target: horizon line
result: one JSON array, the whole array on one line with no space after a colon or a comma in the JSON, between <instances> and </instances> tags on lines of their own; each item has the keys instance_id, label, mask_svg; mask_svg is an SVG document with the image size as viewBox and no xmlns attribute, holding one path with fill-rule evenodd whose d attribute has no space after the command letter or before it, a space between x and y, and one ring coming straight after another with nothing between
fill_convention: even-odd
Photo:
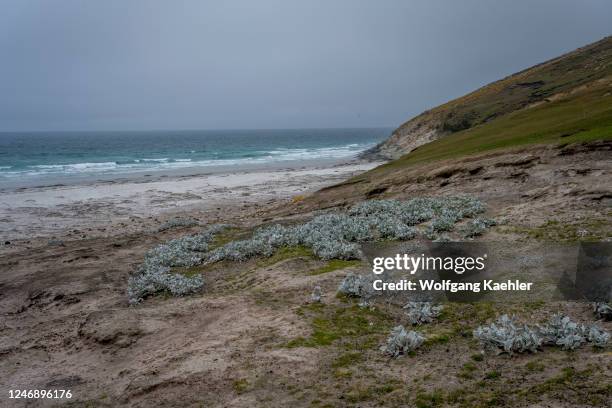
<instances>
[{"instance_id":1,"label":"horizon line","mask_svg":"<svg viewBox=\"0 0 612 408\"><path fill-rule=\"evenodd\" d=\"M397 127L397 125L393 126L348 126L344 127L340 126L336 127L289 127L267 128L190 128L178 129L170 128L148 129L105 129L107 130L97 129L57 130L43 130L39 129L33 130L0 130L0 134L5 133L79 133L94 132L101 133L124 132L136 133L174 131L175 132L213 131L252 131L256 130L261 131L305 130L317 130L366 129L393 129Z\"/></svg>"}]
</instances>

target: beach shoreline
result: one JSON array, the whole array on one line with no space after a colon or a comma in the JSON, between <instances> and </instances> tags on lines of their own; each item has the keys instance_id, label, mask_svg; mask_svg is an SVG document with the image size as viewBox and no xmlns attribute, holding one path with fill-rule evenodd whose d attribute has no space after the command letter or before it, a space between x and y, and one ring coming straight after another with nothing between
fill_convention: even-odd
<instances>
[{"instance_id":1,"label":"beach shoreline","mask_svg":"<svg viewBox=\"0 0 612 408\"><path fill-rule=\"evenodd\" d=\"M3 189L0 201L0 227L4 246L14 245L16 241L29 241L39 239L80 239L119 233L125 234L153 228L165 219L180 216L192 216L208 212L207 217L220 213L232 213L239 209L277 204L339 182L376 166L381 163L337 159L333 160L314 160L272 164L261 166L234 168L195 168L151 173L147 175L130 174L112 179L82 179L80 183L62 182L44 186L23 186Z\"/></svg>"},{"instance_id":2,"label":"beach shoreline","mask_svg":"<svg viewBox=\"0 0 612 408\"><path fill-rule=\"evenodd\" d=\"M152 182L170 178L187 177L197 177L238 172L251 172L304 169L342 166L367 162L377 162L373 160L363 160L352 157L344 157L342 158L325 158L263 162L257 163L202 165L194 164L190 166L175 168L153 168L121 172L101 173L95 174L84 172L80 174L51 174L34 177L0 177L0 194L33 189L53 187L60 187L80 185L109 184L132 182Z\"/></svg>"}]
</instances>

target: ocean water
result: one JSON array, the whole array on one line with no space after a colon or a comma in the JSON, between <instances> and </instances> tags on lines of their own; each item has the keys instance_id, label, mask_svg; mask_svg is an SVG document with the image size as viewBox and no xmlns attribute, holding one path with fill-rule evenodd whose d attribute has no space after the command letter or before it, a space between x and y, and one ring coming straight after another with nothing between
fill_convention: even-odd
<instances>
[{"instance_id":1,"label":"ocean water","mask_svg":"<svg viewBox=\"0 0 612 408\"><path fill-rule=\"evenodd\" d=\"M149 172L171 169L228 166L238 169L249 165L286 162L287 163L320 159L347 159L383 140L391 132L391 128L370 128L366 129L333 129L178 131L116 132L62 132L0 133L0 182L51 178L55 180L79 176L119 175L142 171Z\"/></svg>"}]
</instances>

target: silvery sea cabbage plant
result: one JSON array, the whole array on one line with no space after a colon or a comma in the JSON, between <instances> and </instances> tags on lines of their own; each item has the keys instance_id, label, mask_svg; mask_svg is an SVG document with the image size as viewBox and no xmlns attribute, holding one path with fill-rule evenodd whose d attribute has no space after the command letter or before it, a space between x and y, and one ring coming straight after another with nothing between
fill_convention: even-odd
<instances>
[{"instance_id":1,"label":"silvery sea cabbage plant","mask_svg":"<svg viewBox=\"0 0 612 408\"><path fill-rule=\"evenodd\" d=\"M574 322L567 316L560 314L556 314L545 324L531 328L524 324L515 323L511 318L506 315L501 316L496 323L486 326L480 326L473 333L475 338L479 340L485 348L497 348L509 353L529 351L535 352L541 345L559 346L566 350L573 350L588 342L597 347L603 347L610 340L610 334L595 325L587 326Z\"/></svg>"},{"instance_id":2,"label":"silvery sea cabbage plant","mask_svg":"<svg viewBox=\"0 0 612 408\"><path fill-rule=\"evenodd\" d=\"M440 315L443 308L443 305L435 305L430 302L409 302L402 308L406 310L406 314L410 323L413 325L418 325L431 322Z\"/></svg>"},{"instance_id":3,"label":"silvery sea cabbage plant","mask_svg":"<svg viewBox=\"0 0 612 408\"><path fill-rule=\"evenodd\" d=\"M361 297L367 289L368 285L365 279L360 275L356 275L350 272L341 282L339 285L338 290L339 293L349 296L357 297Z\"/></svg>"},{"instance_id":4,"label":"silvery sea cabbage plant","mask_svg":"<svg viewBox=\"0 0 612 408\"><path fill-rule=\"evenodd\" d=\"M480 326L473 331L473 336L480 342L483 347L493 349L500 349L508 353L531 351L535 353L542 343L542 339L538 333L524 324L519 324L507 315L502 315L497 321L488 325Z\"/></svg>"},{"instance_id":5,"label":"silvery sea cabbage plant","mask_svg":"<svg viewBox=\"0 0 612 408\"><path fill-rule=\"evenodd\" d=\"M210 252L200 261L206 263L223 260L244 261L255 256L271 256L279 247L304 246L310 248L317 257L324 260L335 259L357 259L362 258L360 243L383 239L400 240L408 240L416 237L417 231L413 226L431 219L434 225L449 224L438 229L450 230L451 225L466 217L473 217L484 211L485 207L479 200L469 197L422 197L405 201L389 200L372 200L363 202L354 206L346 213L332 213L320 215L305 223L291 226L274 225L258 229L250 239L231 242Z\"/></svg>"},{"instance_id":6,"label":"silvery sea cabbage plant","mask_svg":"<svg viewBox=\"0 0 612 408\"><path fill-rule=\"evenodd\" d=\"M593 310L597 318L599 319L608 320L606 321L612 320L612 303L606 302L595 302L593 305Z\"/></svg>"},{"instance_id":7,"label":"silvery sea cabbage plant","mask_svg":"<svg viewBox=\"0 0 612 408\"><path fill-rule=\"evenodd\" d=\"M467 238L472 238L481 235L488 228L492 226L496 225L496 221L491 219L485 218L481 218L479 217L469 221L462 229L463 236Z\"/></svg>"},{"instance_id":8,"label":"silvery sea cabbage plant","mask_svg":"<svg viewBox=\"0 0 612 408\"><path fill-rule=\"evenodd\" d=\"M321 286L317 285L313 288L313 290L311 294L311 301L315 303L320 303L322 299L322 295L323 297Z\"/></svg>"},{"instance_id":9,"label":"silvery sea cabbage plant","mask_svg":"<svg viewBox=\"0 0 612 408\"><path fill-rule=\"evenodd\" d=\"M408 331L402 326L400 325L394 328L393 328L387 340L385 345L381 347L381 351L391 357L398 357L401 355L406 354L416 349L422 345L425 339L422 335L414 331Z\"/></svg>"},{"instance_id":10,"label":"silvery sea cabbage plant","mask_svg":"<svg viewBox=\"0 0 612 408\"><path fill-rule=\"evenodd\" d=\"M133 304L139 303L146 297L156 293L167 291L174 296L181 296L196 292L202 288L204 282L201 275L189 277L171 272L170 267L191 266L199 264L203 259L208 248L208 244L214 239L215 234L224 229L226 225L213 225L194 235L171 240L152 249L145 254L144 262L134 274L128 278L128 303Z\"/></svg>"},{"instance_id":11,"label":"silvery sea cabbage plant","mask_svg":"<svg viewBox=\"0 0 612 408\"><path fill-rule=\"evenodd\" d=\"M129 283L129 293L130 303L139 302L145 295L166 289L171 293L188 293L202 286L201 277L190 278L170 273L171 267L188 267L228 260L241 262L257 256L269 257L282 247L304 246L311 249L316 257L324 260L337 259L359 259L363 257L360 247L360 243L384 239L397 240L408 240L416 237L417 231L413 226L433 219L429 227L433 230L449 230L457 222L466 217L473 217L485 210L483 203L471 197L418 197L406 201L390 200L371 200L355 205L347 213L336 213L322 214L303 224L288 226L278 224L258 229L249 239L230 242L218 248L210 249L209 244L213 237L223 226L210 227L200 233L171 240L148 251L142 265ZM182 226L197 226L197 220L176 218L160 226L159 230ZM368 305L369 292L362 290L362 305ZM177 285L184 289L171 290L171 285Z\"/></svg>"},{"instance_id":12,"label":"silvery sea cabbage plant","mask_svg":"<svg viewBox=\"0 0 612 408\"><path fill-rule=\"evenodd\" d=\"M538 327L543 340L544 344L561 346L565 350L573 350L579 347L584 343L589 342L598 347L602 347L610 340L610 335L606 332L595 325L589 326L572 321L569 317L561 314L556 314L550 318L547 324Z\"/></svg>"}]
</instances>

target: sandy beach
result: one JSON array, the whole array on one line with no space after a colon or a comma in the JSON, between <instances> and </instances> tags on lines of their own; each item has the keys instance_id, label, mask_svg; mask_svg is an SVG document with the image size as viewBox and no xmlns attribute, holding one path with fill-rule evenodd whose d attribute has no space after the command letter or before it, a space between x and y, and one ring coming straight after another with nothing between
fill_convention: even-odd
<instances>
[{"instance_id":1,"label":"sandy beach","mask_svg":"<svg viewBox=\"0 0 612 408\"><path fill-rule=\"evenodd\" d=\"M235 171L228 168L213 173L195 169L189 174L160 174L111 180L84 181L76 184L39 187L8 188L3 191L0 200L0 229L2 233L2 243L47 238L72 239L130 233L140 229L153 227L164 219L187 213L209 212L213 214L239 208L259 206L274 203L279 204L296 196L308 193L338 182L376 166L378 163L356 162L346 163L330 162L318 163L314 162L292 167L288 165Z\"/></svg>"}]
</instances>

